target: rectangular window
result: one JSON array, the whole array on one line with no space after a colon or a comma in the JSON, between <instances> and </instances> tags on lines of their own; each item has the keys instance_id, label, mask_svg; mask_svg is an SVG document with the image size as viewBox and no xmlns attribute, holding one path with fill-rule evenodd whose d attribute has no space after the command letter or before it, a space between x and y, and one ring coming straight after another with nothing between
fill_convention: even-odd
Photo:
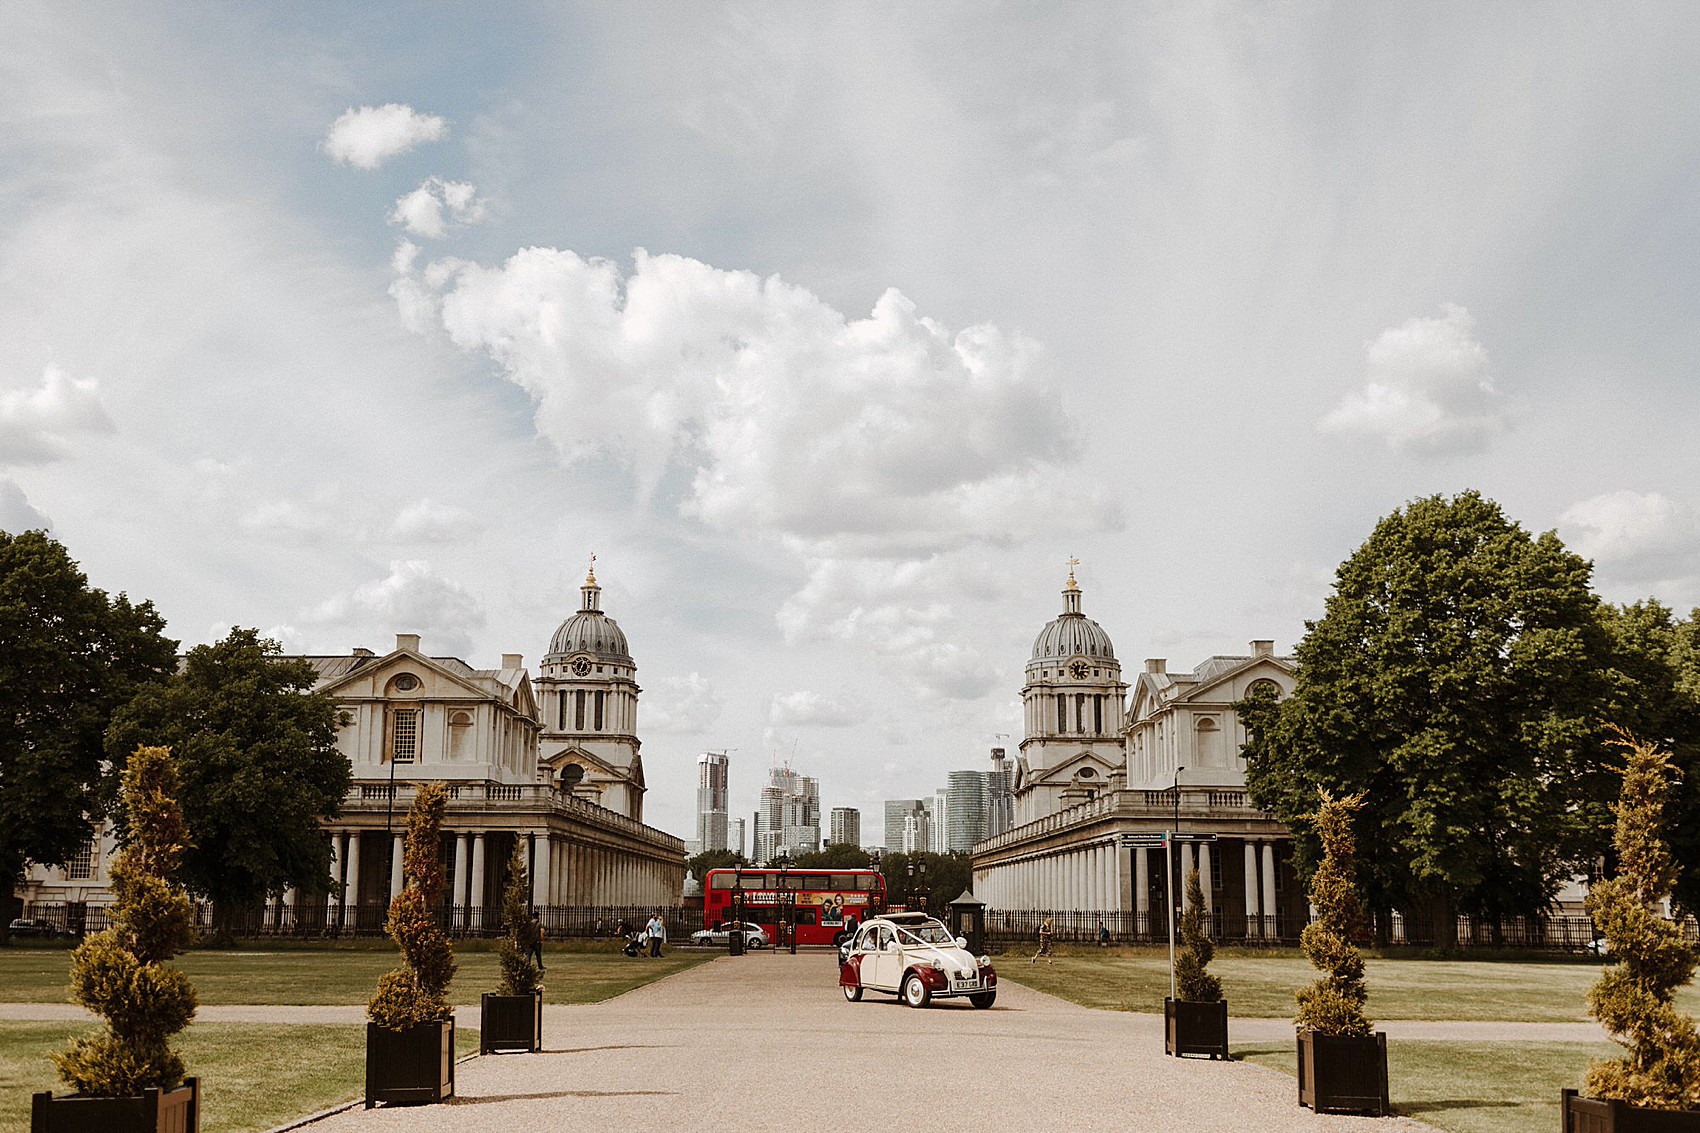
<instances>
[{"instance_id":1,"label":"rectangular window","mask_svg":"<svg viewBox=\"0 0 1700 1133\"><path fill-rule=\"evenodd\" d=\"M392 712L392 732L391 757L395 763L413 763L418 759L419 739L419 709L399 709Z\"/></svg>"},{"instance_id":2,"label":"rectangular window","mask_svg":"<svg viewBox=\"0 0 1700 1133\"><path fill-rule=\"evenodd\" d=\"M1056 694L1057 733L1064 733L1068 732L1067 719L1067 704L1065 694Z\"/></svg>"},{"instance_id":3,"label":"rectangular window","mask_svg":"<svg viewBox=\"0 0 1700 1133\"><path fill-rule=\"evenodd\" d=\"M1094 699L1095 732L1102 735L1104 731L1103 715L1104 699L1102 695L1096 695Z\"/></svg>"},{"instance_id":4,"label":"rectangular window","mask_svg":"<svg viewBox=\"0 0 1700 1133\"><path fill-rule=\"evenodd\" d=\"M574 693L575 703L575 721L574 730L583 731L585 724L586 694L583 690L579 690Z\"/></svg>"},{"instance_id":5,"label":"rectangular window","mask_svg":"<svg viewBox=\"0 0 1700 1133\"><path fill-rule=\"evenodd\" d=\"M606 691L597 691L595 695L593 730L600 731L604 729L604 715L606 696Z\"/></svg>"},{"instance_id":6,"label":"rectangular window","mask_svg":"<svg viewBox=\"0 0 1700 1133\"><path fill-rule=\"evenodd\" d=\"M65 868L65 875L68 881L89 880L93 877L95 860L98 853L99 834L95 834L91 840L83 844L68 861Z\"/></svg>"},{"instance_id":7,"label":"rectangular window","mask_svg":"<svg viewBox=\"0 0 1700 1133\"><path fill-rule=\"evenodd\" d=\"M559 716L558 726L560 730L565 730L567 726L569 695L565 692L559 693L558 718Z\"/></svg>"}]
</instances>

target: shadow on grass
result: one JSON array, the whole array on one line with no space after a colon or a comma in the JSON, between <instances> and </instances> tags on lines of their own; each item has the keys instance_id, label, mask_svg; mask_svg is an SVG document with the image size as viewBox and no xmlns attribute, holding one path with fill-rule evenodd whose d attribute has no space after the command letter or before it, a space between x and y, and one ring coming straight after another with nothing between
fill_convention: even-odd
<instances>
[{"instance_id":1,"label":"shadow on grass","mask_svg":"<svg viewBox=\"0 0 1700 1133\"><path fill-rule=\"evenodd\" d=\"M1486 1109L1498 1108L1509 1109L1520 1108L1524 1103L1517 1101L1502 1100L1460 1099L1458 1100L1434 1100L1418 1102L1402 1101L1397 1108L1400 1114L1416 1116L1427 1112L1442 1112L1455 1110Z\"/></svg>"},{"instance_id":2,"label":"shadow on grass","mask_svg":"<svg viewBox=\"0 0 1700 1133\"><path fill-rule=\"evenodd\" d=\"M1295 1049L1292 1043L1272 1045L1252 1045L1234 1046L1229 1050L1233 1061L1243 1061L1253 1057L1264 1056L1294 1055Z\"/></svg>"}]
</instances>

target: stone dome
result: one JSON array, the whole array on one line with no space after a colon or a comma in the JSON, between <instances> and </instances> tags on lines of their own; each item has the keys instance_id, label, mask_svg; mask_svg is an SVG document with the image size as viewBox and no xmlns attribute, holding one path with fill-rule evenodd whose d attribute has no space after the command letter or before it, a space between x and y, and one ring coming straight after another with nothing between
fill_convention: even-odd
<instances>
[{"instance_id":1,"label":"stone dome","mask_svg":"<svg viewBox=\"0 0 1700 1133\"><path fill-rule=\"evenodd\" d=\"M1084 616L1081 610L1081 593L1071 569L1064 591L1064 611L1042 629L1035 640L1030 662L1048 662L1063 661L1076 657L1101 658L1114 664L1115 658L1112 643L1106 631L1095 621Z\"/></svg>"},{"instance_id":2,"label":"stone dome","mask_svg":"<svg viewBox=\"0 0 1700 1133\"><path fill-rule=\"evenodd\" d=\"M588 653L598 658L628 664L632 663L626 636L617 623L600 610L600 591L593 568L581 590L583 597L581 609L563 622L553 635L547 656L554 657Z\"/></svg>"}]
</instances>

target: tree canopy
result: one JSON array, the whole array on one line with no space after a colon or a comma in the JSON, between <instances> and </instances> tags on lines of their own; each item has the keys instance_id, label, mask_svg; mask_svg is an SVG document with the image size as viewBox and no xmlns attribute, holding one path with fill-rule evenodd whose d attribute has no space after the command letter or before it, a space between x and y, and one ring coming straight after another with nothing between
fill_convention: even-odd
<instances>
[{"instance_id":1,"label":"tree canopy","mask_svg":"<svg viewBox=\"0 0 1700 1133\"><path fill-rule=\"evenodd\" d=\"M742 854L732 850L708 850L688 858L686 864L688 871L699 880L705 877L707 872L712 869L733 868L749 864Z\"/></svg>"},{"instance_id":2,"label":"tree canopy","mask_svg":"<svg viewBox=\"0 0 1700 1133\"><path fill-rule=\"evenodd\" d=\"M1248 786L1255 801L1289 823L1298 837L1300 866L1307 876L1316 859L1316 837L1307 817L1320 791L1365 796L1356 824L1363 865L1360 877L1373 908L1426 916L1440 944L1455 942L1455 912L1493 917L1544 912L1561 882L1603 850L1611 785L1601 721L1611 698L1613 642L1590 584L1591 567L1550 532L1533 537L1477 492L1420 499L1384 518L1363 545L1340 566L1322 618L1306 625L1293 695L1278 705L1266 694L1238 706L1252 738L1246 749Z\"/></svg>"},{"instance_id":3,"label":"tree canopy","mask_svg":"<svg viewBox=\"0 0 1700 1133\"><path fill-rule=\"evenodd\" d=\"M819 850L799 855L793 863L797 868L834 869L866 869L871 867L872 857L870 853L851 843L834 843Z\"/></svg>"},{"instance_id":4,"label":"tree canopy","mask_svg":"<svg viewBox=\"0 0 1700 1133\"><path fill-rule=\"evenodd\" d=\"M92 586L62 545L40 530L13 535L0 530L0 879L4 879L4 901L0 903L0 938L11 918L12 882L28 861L60 865L92 837L91 814L99 809L93 793L102 773L103 737L111 714L144 684L165 679L174 667L176 643L163 635L164 623L149 601L134 605L123 593L113 598Z\"/></svg>"},{"instance_id":5,"label":"tree canopy","mask_svg":"<svg viewBox=\"0 0 1700 1133\"><path fill-rule=\"evenodd\" d=\"M885 854L881 859L879 867L886 883L888 901L892 904L916 903L923 895L926 899L926 911L941 918L947 916L949 903L972 885L972 862L969 856L961 853L939 854L927 852Z\"/></svg>"},{"instance_id":6,"label":"tree canopy","mask_svg":"<svg viewBox=\"0 0 1700 1133\"><path fill-rule=\"evenodd\" d=\"M234 628L224 640L190 650L182 670L163 685L145 689L116 715L107 734L108 753L115 765L140 744L169 744L181 776L184 810L195 841L184 859L183 876L191 889L212 899L222 936L231 908L256 902L291 885L322 892L329 876L330 848L320 829L323 820L335 816L352 780L349 762L335 745L339 714L330 696L311 692L316 671L304 660L280 658L280 646L251 629Z\"/></svg>"}]
</instances>

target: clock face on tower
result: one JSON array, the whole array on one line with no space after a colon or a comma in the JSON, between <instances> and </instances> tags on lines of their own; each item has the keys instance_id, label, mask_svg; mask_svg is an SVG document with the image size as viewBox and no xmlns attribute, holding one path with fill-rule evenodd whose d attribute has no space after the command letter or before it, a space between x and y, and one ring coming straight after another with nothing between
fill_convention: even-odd
<instances>
[{"instance_id":1,"label":"clock face on tower","mask_svg":"<svg viewBox=\"0 0 1700 1133\"><path fill-rule=\"evenodd\" d=\"M571 663L571 669L574 674L581 677L587 675L590 671L591 667L590 662L585 658L582 657L574 659Z\"/></svg>"},{"instance_id":2,"label":"clock face on tower","mask_svg":"<svg viewBox=\"0 0 1700 1133\"><path fill-rule=\"evenodd\" d=\"M1088 666L1083 660L1075 660L1069 665L1068 670L1071 676L1077 680L1084 680L1088 673Z\"/></svg>"}]
</instances>

